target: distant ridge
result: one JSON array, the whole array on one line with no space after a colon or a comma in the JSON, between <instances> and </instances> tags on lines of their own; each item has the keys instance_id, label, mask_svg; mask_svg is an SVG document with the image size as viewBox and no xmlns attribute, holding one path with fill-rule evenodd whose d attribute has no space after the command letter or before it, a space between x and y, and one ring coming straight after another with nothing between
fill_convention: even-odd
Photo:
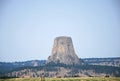
<instances>
[{"instance_id":1,"label":"distant ridge","mask_svg":"<svg viewBox=\"0 0 120 81\"><path fill-rule=\"evenodd\" d=\"M102 58L79 58L81 61L81 59L86 63L90 65L100 65L111 66L115 66L120 67L120 57L110 57L104 58L106 57ZM0 67L4 66L2 67L9 66L7 67L11 66L13 67L17 67L20 66L18 67L29 66L34 66L35 65L35 61L36 62L38 66L42 66L42 65L46 64L46 60L29 60L29 61L15 62L0 62Z\"/></svg>"},{"instance_id":2,"label":"distant ridge","mask_svg":"<svg viewBox=\"0 0 120 81\"><path fill-rule=\"evenodd\" d=\"M46 60L35 60L20 62L0 62L0 77L8 76L11 77L21 77L25 75L26 72L29 76L29 72L31 74L37 74L35 75L30 75L30 77L39 77L39 74L43 71L42 68L45 67L47 71L46 71L49 76L50 76L54 75L49 73L53 72L54 73L58 71L62 72L67 71L71 70L69 71L71 72L76 71L76 70L80 71L80 74L82 74L78 76L104 76L109 74L109 76L119 76L120 78L119 74L120 76L120 57L115 57L117 58L113 57L115 58L109 57L111 58L81 58L80 60L82 59L86 65L81 65L79 66L80 68L79 67L78 69L78 65L74 65L74 66L73 71L70 69L66 69L66 67L70 67L69 68L73 67L73 66L60 65L61 67L58 67L59 65L57 65L56 68L54 64L50 65L46 65ZM64 75L70 76L72 75L63 74L65 75L61 74L59 75L62 76L66 76ZM109 73L106 73L107 71ZM87 72L88 74L85 73ZM94 71L95 69L95 73ZM106 72L104 72L105 70ZM58 68L60 69L57 69ZM100 72L102 73L99 73Z\"/></svg>"},{"instance_id":3,"label":"distant ridge","mask_svg":"<svg viewBox=\"0 0 120 81\"><path fill-rule=\"evenodd\" d=\"M91 65L98 65L107 66L111 66L120 67L120 57L108 57L106 58L83 58L84 62Z\"/></svg>"}]
</instances>

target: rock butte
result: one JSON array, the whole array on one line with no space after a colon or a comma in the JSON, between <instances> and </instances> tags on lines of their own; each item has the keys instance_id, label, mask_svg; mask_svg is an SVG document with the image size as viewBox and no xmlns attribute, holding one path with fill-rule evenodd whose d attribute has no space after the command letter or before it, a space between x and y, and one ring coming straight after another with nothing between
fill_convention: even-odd
<instances>
[{"instance_id":1,"label":"rock butte","mask_svg":"<svg viewBox=\"0 0 120 81\"><path fill-rule=\"evenodd\" d=\"M61 36L60 37L56 37L54 41L54 45L53 46L51 55L48 57L47 63L52 62L58 63L56 62L58 62L70 65L71 64L80 64L80 61L78 57L75 53L72 41L71 37Z\"/></svg>"}]
</instances>

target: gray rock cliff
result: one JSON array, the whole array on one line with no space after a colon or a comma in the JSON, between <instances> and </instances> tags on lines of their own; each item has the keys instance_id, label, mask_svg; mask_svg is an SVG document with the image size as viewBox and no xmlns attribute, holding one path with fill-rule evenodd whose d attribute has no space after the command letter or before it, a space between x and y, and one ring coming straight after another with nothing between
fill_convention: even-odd
<instances>
[{"instance_id":1,"label":"gray rock cliff","mask_svg":"<svg viewBox=\"0 0 120 81\"><path fill-rule=\"evenodd\" d=\"M56 63L58 62L66 64L80 64L80 61L78 57L75 53L72 41L71 37L61 36L60 37L56 37L54 41L54 44L52 49L52 53L48 58L47 63L52 62L52 61Z\"/></svg>"}]
</instances>

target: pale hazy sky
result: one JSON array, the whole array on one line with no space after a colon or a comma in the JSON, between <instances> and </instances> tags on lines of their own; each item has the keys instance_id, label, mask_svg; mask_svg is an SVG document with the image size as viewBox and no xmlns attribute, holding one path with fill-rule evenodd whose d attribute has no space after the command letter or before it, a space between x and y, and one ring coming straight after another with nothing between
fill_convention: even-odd
<instances>
[{"instance_id":1,"label":"pale hazy sky","mask_svg":"<svg viewBox=\"0 0 120 81\"><path fill-rule=\"evenodd\" d=\"M77 54L79 58L100 57L119 57L120 55L120 5L120 1L118 0L0 0L0 61L10 62L17 61L35 60L36 59L40 60L43 59L47 59L51 52L53 44L54 38L60 36L69 36L72 38L76 54Z\"/></svg>"}]
</instances>

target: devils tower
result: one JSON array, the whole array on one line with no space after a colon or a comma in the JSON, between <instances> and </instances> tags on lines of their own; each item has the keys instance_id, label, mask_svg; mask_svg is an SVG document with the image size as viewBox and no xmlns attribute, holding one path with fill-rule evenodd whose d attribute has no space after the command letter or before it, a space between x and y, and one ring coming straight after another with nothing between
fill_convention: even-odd
<instances>
[{"instance_id":1,"label":"devils tower","mask_svg":"<svg viewBox=\"0 0 120 81\"><path fill-rule=\"evenodd\" d=\"M61 62L59 63L70 64L68 65L73 64L80 64L80 61L74 50L74 49L71 37L61 36L60 37L56 37L54 41L54 45L53 46L51 55L48 57L47 63L52 62L56 62L54 63Z\"/></svg>"}]
</instances>

